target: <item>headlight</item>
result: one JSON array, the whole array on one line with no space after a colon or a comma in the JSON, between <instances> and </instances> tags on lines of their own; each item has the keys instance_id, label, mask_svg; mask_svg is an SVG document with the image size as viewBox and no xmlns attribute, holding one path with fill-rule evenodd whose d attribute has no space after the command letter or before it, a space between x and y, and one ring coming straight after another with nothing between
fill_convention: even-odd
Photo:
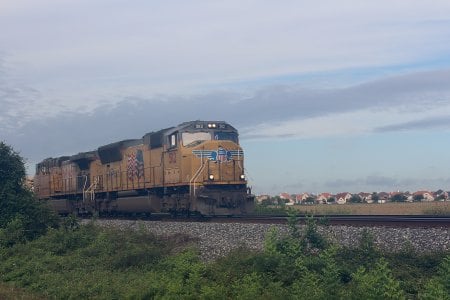
<instances>
[{"instance_id":1,"label":"headlight","mask_svg":"<svg viewBox=\"0 0 450 300\"><path fill-rule=\"evenodd\" d=\"M209 176L209 180L214 180L214 175L210 174Z\"/></svg>"},{"instance_id":2,"label":"headlight","mask_svg":"<svg viewBox=\"0 0 450 300\"><path fill-rule=\"evenodd\" d=\"M245 175L243 174L241 174L240 177L241 180L245 180Z\"/></svg>"}]
</instances>

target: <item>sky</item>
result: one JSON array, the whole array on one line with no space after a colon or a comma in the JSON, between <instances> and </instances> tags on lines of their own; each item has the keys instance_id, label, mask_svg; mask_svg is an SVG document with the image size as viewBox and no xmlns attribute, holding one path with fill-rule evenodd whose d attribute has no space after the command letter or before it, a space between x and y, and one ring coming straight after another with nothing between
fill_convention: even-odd
<instances>
[{"instance_id":1,"label":"sky","mask_svg":"<svg viewBox=\"0 0 450 300\"><path fill-rule=\"evenodd\" d=\"M389 0L369 1L352 0L294 1L230 1L14 0L0 0L0 138L25 157L29 174L34 174L34 165L45 158L79 153L119 140L141 137L148 132L176 125L189 120L225 120L239 130L249 182L256 194L343 192L405 191L450 189L450 1Z\"/></svg>"}]
</instances>

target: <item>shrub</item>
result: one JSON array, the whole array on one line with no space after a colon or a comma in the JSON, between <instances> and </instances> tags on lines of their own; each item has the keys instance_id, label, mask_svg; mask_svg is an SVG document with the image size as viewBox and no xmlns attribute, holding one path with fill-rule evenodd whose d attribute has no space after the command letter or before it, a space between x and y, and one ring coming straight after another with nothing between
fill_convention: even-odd
<instances>
[{"instance_id":1,"label":"shrub","mask_svg":"<svg viewBox=\"0 0 450 300\"><path fill-rule=\"evenodd\" d=\"M45 233L48 227L57 227L58 223L58 217L41 203L36 200L32 192L24 186L25 178L25 170L23 158L9 146L0 141L0 230L0 236L2 236L0 247L7 247L11 246L15 243L33 239Z\"/></svg>"},{"instance_id":2,"label":"shrub","mask_svg":"<svg viewBox=\"0 0 450 300\"><path fill-rule=\"evenodd\" d=\"M384 259L381 259L376 263L375 268L367 270L365 267L358 268L357 272L353 274L352 287L349 292L349 298L354 299L405 299L404 292L400 289L400 284L392 275L387 263Z\"/></svg>"}]
</instances>

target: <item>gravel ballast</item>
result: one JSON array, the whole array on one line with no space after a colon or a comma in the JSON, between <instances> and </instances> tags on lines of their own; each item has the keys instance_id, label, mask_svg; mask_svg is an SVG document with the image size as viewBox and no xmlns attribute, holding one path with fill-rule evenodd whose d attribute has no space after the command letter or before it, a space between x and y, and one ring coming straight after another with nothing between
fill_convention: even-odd
<instances>
[{"instance_id":1,"label":"gravel ballast","mask_svg":"<svg viewBox=\"0 0 450 300\"><path fill-rule=\"evenodd\" d=\"M97 225L108 227L117 227L123 229L132 229L145 228L158 236L168 236L178 234L185 234L194 238L200 250L202 259L208 261L225 255L233 249L244 246L250 249L259 250L263 249L265 237L271 228L275 227L280 234L288 234L288 225L258 224L241 223L181 222L152 221L108 220L96 220ZM362 232L366 230L373 235L375 244L382 250L392 252L398 252L407 247L418 252L446 251L450 249L450 232L448 228L404 228L382 227L367 227L335 226L318 226L318 231L329 240L344 246L353 247L358 245ZM305 225L299 225L301 231Z\"/></svg>"}]
</instances>

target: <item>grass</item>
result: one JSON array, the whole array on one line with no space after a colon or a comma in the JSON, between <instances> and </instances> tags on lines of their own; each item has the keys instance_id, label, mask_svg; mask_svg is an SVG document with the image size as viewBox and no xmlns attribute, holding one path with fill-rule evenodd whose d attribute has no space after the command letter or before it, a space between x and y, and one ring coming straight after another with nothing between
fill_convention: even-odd
<instances>
[{"instance_id":1,"label":"grass","mask_svg":"<svg viewBox=\"0 0 450 300\"><path fill-rule=\"evenodd\" d=\"M11 300L15 299L28 300L35 300L46 299L44 298L36 295L24 290L7 284L1 283L0 284L0 299L7 300L11 299Z\"/></svg>"},{"instance_id":2,"label":"grass","mask_svg":"<svg viewBox=\"0 0 450 300\"><path fill-rule=\"evenodd\" d=\"M62 229L52 230L46 235L26 244L17 244L13 247L0 249L0 280L9 284L4 287L0 299L40 299L23 293L9 286L18 286L24 288L28 291L47 298L72 299L100 298L105 299L141 298L142 291L148 288L151 282L157 282L164 262L180 255L185 255L192 245L192 239L180 235L169 238L159 238L143 230L134 231L100 228L90 224L75 230L68 230Z\"/></svg>"},{"instance_id":3,"label":"grass","mask_svg":"<svg viewBox=\"0 0 450 300\"><path fill-rule=\"evenodd\" d=\"M208 263L201 262L191 239L181 235L162 238L152 235L141 228L136 231L101 228L90 224L77 227L50 230L47 234L27 243L19 243L7 248L0 248L0 294L0 299L306 299L379 299L380 287L384 294L405 295L413 299L425 291L429 295L449 293L450 289L446 287L450 270L450 257L448 252L423 255L411 252L387 255L377 249L370 234L364 235L356 249L339 248L324 240L316 230L315 222L310 221L303 232L296 230L295 223L290 224L290 236L278 235L274 230L267 236L264 252L257 252L244 248L237 249L221 259ZM427 288L430 278L434 278L434 289ZM401 299L404 297L391 297L387 299Z\"/></svg>"},{"instance_id":4,"label":"grass","mask_svg":"<svg viewBox=\"0 0 450 300\"><path fill-rule=\"evenodd\" d=\"M337 204L325 205L300 205L290 206L293 208L304 214L325 215L402 215L450 215L450 201L442 202L435 201L431 202L398 203L372 204L345 204L341 205Z\"/></svg>"}]
</instances>

